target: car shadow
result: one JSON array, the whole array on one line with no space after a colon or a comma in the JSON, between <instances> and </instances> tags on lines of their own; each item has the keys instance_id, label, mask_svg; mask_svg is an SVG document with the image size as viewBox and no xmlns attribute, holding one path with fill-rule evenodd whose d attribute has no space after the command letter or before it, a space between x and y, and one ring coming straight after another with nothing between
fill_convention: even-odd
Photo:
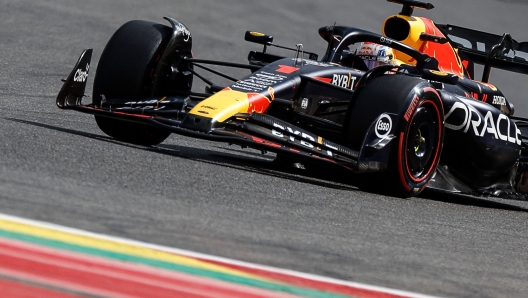
<instances>
[{"instance_id":1,"label":"car shadow","mask_svg":"<svg viewBox=\"0 0 528 298\"><path fill-rule=\"evenodd\" d=\"M261 154L245 150L240 150L222 147L212 147L234 153L229 153L199 148L168 144L161 144L153 147L145 147L145 150L161 154L188 159L221 166L274 177L335 189L359 191L356 187L331 178L331 176L323 177L319 175L310 175L311 172L292 167L285 167L278 164L271 159L264 159ZM253 157L246 155L253 155Z\"/></svg>"},{"instance_id":2,"label":"car shadow","mask_svg":"<svg viewBox=\"0 0 528 298\"><path fill-rule=\"evenodd\" d=\"M350 184L339 183L336 179L331 179L331 176L323 178L319 175L309 176L305 171L293 168L284 168L274 163L272 159L263 159L261 154L246 150L240 150L222 147L213 146L211 147L233 152L229 153L213 150L169 144L162 144L155 146L144 146L131 144L119 141L107 136L85 132L27 120L12 118L3 118L6 120L24 124L80 136L105 142L165 155L236 169L290 180L298 182L311 184L333 189L359 191L356 187ZM256 157L251 157L247 155L253 155ZM241 157L240 153L244 153Z\"/></svg>"},{"instance_id":3,"label":"car shadow","mask_svg":"<svg viewBox=\"0 0 528 298\"><path fill-rule=\"evenodd\" d=\"M436 190L427 189L420 194L420 198L447 203L485 208L506 210L511 211L517 211L528 212L528 208L524 208L513 204L513 202L522 202L524 201L519 201L504 199L497 198L477 197L469 195L444 193ZM493 200L503 200L503 202L498 202ZM511 204L506 202L512 202Z\"/></svg>"},{"instance_id":4,"label":"car shadow","mask_svg":"<svg viewBox=\"0 0 528 298\"><path fill-rule=\"evenodd\" d=\"M143 150L154 153L196 161L275 177L334 189L354 191L361 191L354 185L349 173L344 170L321 171L316 167L299 168L292 165L285 165L280 162L276 162L269 157L262 158L262 154L247 150L215 146L210 146L222 151L213 150L170 144L162 144L150 147L130 144L118 141L110 137L31 121L13 118L3 118L7 120L89 138L97 140ZM423 199L468 206L515 211L528 212L528 208L524 208L505 202L497 202L490 199L459 194L453 194L427 189L418 196Z\"/></svg>"}]
</instances>

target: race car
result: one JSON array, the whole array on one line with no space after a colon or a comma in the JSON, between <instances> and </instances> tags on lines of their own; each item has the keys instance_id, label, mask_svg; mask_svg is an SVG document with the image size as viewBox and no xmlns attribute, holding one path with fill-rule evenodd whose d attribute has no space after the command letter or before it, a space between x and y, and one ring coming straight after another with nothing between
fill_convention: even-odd
<instances>
[{"instance_id":1,"label":"race car","mask_svg":"<svg viewBox=\"0 0 528 298\"><path fill-rule=\"evenodd\" d=\"M92 49L85 50L65 82L56 100L58 107L93 114L98 127L106 134L121 141L150 146L161 143L172 133L214 141L224 142L276 153L278 160L293 160L330 169L337 167L350 173L351 182L366 190L379 191L402 197L416 196L426 188L452 193L520 199L525 199L528 191L528 175L524 170L528 159L525 129L528 118L513 117L514 108L499 89L490 83L490 69L495 68L528 74L528 43L518 43L509 34L497 35L451 25L436 24L428 18L413 16L414 8L433 10L431 3L408 0L387 0L402 6L402 11L385 19L381 34L347 26L324 26L317 31L329 46L320 60L316 53L305 51L302 43L290 48L274 44L272 36L252 31L246 31L245 40L262 45L262 51L250 51L247 64L200 59L193 57L192 36L187 27L175 19L165 17L171 26L145 21L131 21L121 26L108 41L99 61L93 86L92 103L82 104L90 66ZM220 71L217 67L231 67L249 71L246 76L237 79ZM219 86L205 76L204 72L233 82ZM268 52L272 46L291 51L291 56L286 57ZM206 83L205 93L191 88L196 78ZM474 63L483 65L482 79L475 80Z\"/></svg>"}]
</instances>

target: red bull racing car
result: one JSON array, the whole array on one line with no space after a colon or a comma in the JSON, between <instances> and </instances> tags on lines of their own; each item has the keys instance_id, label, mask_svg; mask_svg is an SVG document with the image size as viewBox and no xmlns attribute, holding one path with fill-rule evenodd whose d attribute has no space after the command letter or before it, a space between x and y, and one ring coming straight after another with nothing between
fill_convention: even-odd
<instances>
[{"instance_id":1,"label":"red bull racing car","mask_svg":"<svg viewBox=\"0 0 528 298\"><path fill-rule=\"evenodd\" d=\"M276 153L305 163L346 169L359 187L367 189L381 188L393 195L404 197L417 195L427 187L446 192L523 199L528 191L528 176L524 172L528 149L524 132L528 119L513 116L514 108L497 87L490 83L490 69L498 68L528 75L528 42L516 42L509 34L497 35L446 24L437 24L426 18L413 15L415 8L432 9L433 4L408 0L387 0L402 6L401 12L386 18L381 35L349 26L325 26L318 31L328 46L322 58L299 45L289 48L274 44L271 35L247 31L244 39L261 45L263 50L249 52L248 64L196 59L192 51L192 36L186 26L172 18L165 17L170 26L144 21L130 21L118 29L107 43L99 61L94 82L92 103L82 104L93 50L85 50L61 89L56 102L59 108L93 114L100 129L108 135L122 141L145 145L158 145L172 133L209 140L224 142ZM219 67L247 69L247 76L236 78L219 71ZM268 52L271 46L291 50L291 56L285 57ZM204 73L232 81L226 85L216 85ZM191 85L198 79L206 83L205 92L196 92ZM483 64L483 72L477 81L474 64Z\"/></svg>"}]
</instances>

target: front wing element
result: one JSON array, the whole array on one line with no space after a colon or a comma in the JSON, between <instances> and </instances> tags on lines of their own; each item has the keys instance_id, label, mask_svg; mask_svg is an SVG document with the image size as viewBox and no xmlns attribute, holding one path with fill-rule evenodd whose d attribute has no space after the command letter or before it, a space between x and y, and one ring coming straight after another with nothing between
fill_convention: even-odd
<instances>
[{"instance_id":1,"label":"front wing element","mask_svg":"<svg viewBox=\"0 0 528 298\"><path fill-rule=\"evenodd\" d=\"M358 152L326 140L309 132L274 117L264 114L253 113L249 114L237 114L233 120L228 120L225 127L212 130L208 133L181 126L182 121L167 118L157 115L151 115L112 110L91 105L68 105L60 108L74 110L85 113L147 124L179 134L191 137L234 144L291 156L311 162L322 163L333 165L349 170L357 169Z\"/></svg>"},{"instance_id":2,"label":"front wing element","mask_svg":"<svg viewBox=\"0 0 528 298\"><path fill-rule=\"evenodd\" d=\"M82 104L89 70L92 49L83 52L77 63L65 82L57 97L56 103L59 108L75 110L80 112L150 125L182 135L215 141L230 143L291 156L301 160L332 165L349 170L358 170L358 160L359 152L327 140L310 132L289 123L266 114L250 113L238 114L223 122L221 127L205 131L196 125L190 125L188 120L184 125L184 118L189 115L186 111L189 99L185 97L171 97L153 98L145 100L132 100L125 103L121 101L117 102L104 98L100 105L90 104L86 105Z\"/></svg>"}]
</instances>

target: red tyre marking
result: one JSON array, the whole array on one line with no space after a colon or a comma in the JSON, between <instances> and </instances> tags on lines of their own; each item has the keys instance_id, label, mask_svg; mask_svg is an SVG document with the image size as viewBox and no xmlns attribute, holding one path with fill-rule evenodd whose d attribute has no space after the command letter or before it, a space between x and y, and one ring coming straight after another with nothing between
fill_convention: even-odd
<instances>
[{"instance_id":1,"label":"red tyre marking","mask_svg":"<svg viewBox=\"0 0 528 298\"><path fill-rule=\"evenodd\" d=\"M405 176L402 165L403 163L403 159L402 161L403 156L402 151L398 152L398 167L400 180L402 185L405 189L407 191L411 191L412 189L408 184L405 178ZM402 131L399 137L399 150L403 150L401 149L404 148L403 142L404 144L404 139L405 135ZM404 150L404 154L406 150L407 149Z\"/></svg>"},{"instance_id":2,"label":"red tyre marking","mask_svg":"<svg viewBox=\"0 0 528 298\"><path fill-rule=\"evenodd\" d=\"M420 183L426 180L433 170L438 158L440 150L440 136L438 136L436 145L435 149L436 149L434 158L430 168L428 169L427 173L420 178L416 178L412 175L408 166L407 158L405 158L406 171L411 181L415 183ZM416 109L420 108L422 106L427 103L431 103L436 111L437 118L438 132L440 132L442 128L442 122L439 116L440 112L435 102L431 100L425 100L420 103ZM407 142L409 135L409 131L410 127L409 125L407 132L405 140L405 145L404 152L406 155L407 149ZM415 115L413 114L412 119L411 117L410 122L413 120ZM400 157L403 154L399 154ZM404 173L400 172L400 175Z\"/></svg>"},{"instance_id":3,"label":"red tyre marking","mask_svg":"<svg viewBox=\"0 0 528 298\"><path fill-rule=\"evenodd\" d=\"M434 94L438 97L436 98L441 99L441 97L437 90L431 87L425 87L423 90L424 93L429 92L435 93ZM443 108L443 103L440 99L439 101Z\"/></svg>"}]
</instances>

